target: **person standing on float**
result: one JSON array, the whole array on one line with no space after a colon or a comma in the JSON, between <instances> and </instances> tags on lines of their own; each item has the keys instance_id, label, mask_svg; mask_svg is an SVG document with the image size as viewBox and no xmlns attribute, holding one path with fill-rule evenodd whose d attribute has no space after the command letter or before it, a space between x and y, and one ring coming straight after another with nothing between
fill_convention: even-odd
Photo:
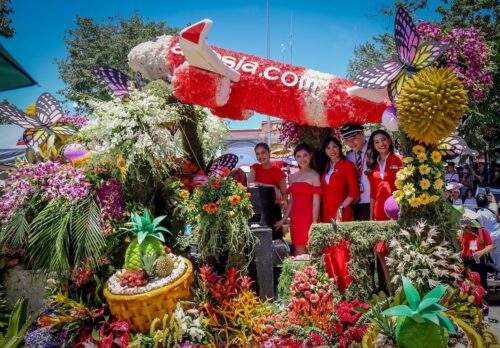
<instances>
[{"instance_id":1,"label":"person standing on float","mask_svg":"<svg viewBox=\"0 0 500 348\"><path fill-rule=\"evenodd\" d=\"M354 203L353 216L354 220L359 221L372 219L372 214L370 206L370 185L369 180L366 174L367 166L366 160L368 144L365 138L364 130L362 126L357 124L345 124L340 130L344 144L352 150L347 153L346 158L354 164L356 170L360 196L359 200Z\"/></svg>"},{"instance_id":2,"label":"person standing on float","mask_svg":"<svg viewBox=\"0 0 500 348\"><path fill-rule=\"evenodd\" d=\"M250 171L248 182L249 187L260 185L259 186L273 187L275 191L275 204L273 204L271 213L275 221L279 221L282 217L280 205L286 203L286 174L280 169L274 166L271 161L270 147L265 143L258 143L254 149L258 163L252 165ZM282 227L273 229L273 239L283 239Z\"/></svg>"},{"instance_id":3,"label":"person standing on float","mask_svg":"<svg viewBox=\"0 0 500 348\"><path fill-rule=\"evenodd\" d=\"M313 153L310 147L306 144L298 144L294 151L294 155L300 169L299 171L291 175L290 180L290 186L287 191L290 195L287 208L282 220L276 224L276 228L280 228L290 216L291 222L291 236L295 256L306 254L309 235L310 224L319 222L320 200L320 196L322 193L320 178L319 174L312 168L311 163L313 157Z\"/></svg>"},{"instance_id":4,"label":"person standing on float","mask_svg":"<svg viewBox=\"0 0 500 348\"><path fill-rule=\"evenodd\" d=\"M353 216L352 212L353 202L359 198L359 188L357 178L356 170L352 162L346 160L342 150L342 145L339 140L333 137L327 137L322 144L321 155L325 164L322 173L321 181L323 192L322 215L322 222L327 223L333 218L338 221L351 221Z\"/></svg>"},{"instance_id":5,"label":"person standing on float","mask_svg":"<svg viewBox=\"0 0 500 348\"><path fill-rule=\"evenodd\" d=\"M389 134L383 130L376 130L371 135L368 142L367 163L367 174L370 184L370 202L373 220L381 221L389 219L384 210L385 201L389 198L396 189L395 184L396 178L396 174L403 163L400 158L394 153L394 148L392 140Z\"/></svg>"},{"instance_id":6,"label":"person standing on float","mask_svg":"<svg viewBox=\"0 0 500 348\"><path fill-rule=\"evenodd\" d=\"M394 148L392 140L389 134L383 130L376 130L371 135L368 142L367 159L367 174L370 184L370 201L371 215L374 220L380 221L389 220L384 208L385 201L389 198L396 189L395 184L397 173L402 164L401 160L394 152ZM389 253L388 247L384 241L379 241L375 247L378 263L377 267L379 284L379 290L392 290L389 271L384 259Z\"/></svg>"}]
</instances>

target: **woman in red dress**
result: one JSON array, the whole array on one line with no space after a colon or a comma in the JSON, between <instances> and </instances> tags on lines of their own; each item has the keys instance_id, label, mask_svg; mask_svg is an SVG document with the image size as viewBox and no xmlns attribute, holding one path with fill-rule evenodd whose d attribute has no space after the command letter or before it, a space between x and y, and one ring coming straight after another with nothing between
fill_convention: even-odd
<instances>
[{"instance_id":1,"label":"woman in red dress","mask_svg":"<svg viewBox=\"0 0 500 348\"><path fill-rule=\"evenodd\" d=\"M248 179L248 186L250 187L258 185L263 186L273 187L275 191L276 204L273 205L272 210L274 221L279 221L281 218L281 211L280 204L285 204L286 190L286 174L280 169L274 166L273 165L270 160L270 147L265 143L259 143L254 147L256 158L259 163L253 164L251 167ZM281 227L275 229L273 232L273 239L282 239L283 236Z\"/></svg>"},{"instance_id":2,"label":"woman in red dress","mask_svg":"<svg viewBox=\"0 0 500 348\"><path fill-rule=\"evenodd\" d=\"M288 206L283 219L275 225L280 228L286 221L290 215L291 220L291 235L295 256L307 253L307 245L309 234L310 225L319 221L321 186L319 174L311 167L312 151L308 145L304 144L299 144L294 151L294 155L300 169L299 171L291 175L290 182L290 186L287 191L290 195Z\"/></svg>"},{"instance_id":3,"label":"woman in red dress","mask_svg":"<svg viewBox=\"0 0 500 348\"><path fill-rule=\"evenodd\" d=\"M338 221L352 221L352 202L359 198L360 194L355 165L351 161L347 160L342 152L342 145L339 140L333 137L328 137L323 142L321 155L324 157L325 167L321 179L323 193L322 216L322 222L329 222L332 218Z\"/></svg>"},{"instance_id":4,"label":"woman in red dress","mask_svg":"<svg viewBox=\"0 0 500 348\"><path fill-rule=\"evenodd\" d=\"M390 219L385 213L384 206L385 202L392 194L396 190L395 186L396 174L402 165L402 161L394 152L394 148L392 140L389 134L383 130L377 130L372 133L368 142L367 159L367 165L368 169L367 174L370 184L371 218L378 221ZM392 287L390 281L390 276L388 268L385 262L385 258L389 252L388 248L385 242L379 241L376 246L376 251L378 262L378 269L382 270L383 274L379 273L379 286L382 291L387 289L392 292ZM385 282L381 281L385 278Z\"/></svg>"},{"instance_id":5,"label":"woman in red dress","mask_svg":"<svg viewBox=\"0 0 500 348\"><path fill-rule=\"evenodd\" d=\"M396 190L395 186L396 174L403 163L400 158L394 153L394 148L392 140L389 134L383 130L377 130L372 133L368 142L367 160L368 172L367 174L370 182L371 205L372 219L380 221L389 219L384 210L384 206L385 202L392 194Z\"/></svg>"}]
</instances>

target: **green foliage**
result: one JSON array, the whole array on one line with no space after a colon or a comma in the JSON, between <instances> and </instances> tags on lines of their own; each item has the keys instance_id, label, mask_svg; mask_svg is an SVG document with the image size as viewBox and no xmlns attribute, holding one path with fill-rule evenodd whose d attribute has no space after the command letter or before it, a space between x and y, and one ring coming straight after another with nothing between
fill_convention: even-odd
<instances>
[{"instance_id":1,"label":"green foliage","mask_svg":"<svg viewBox=\"0 0 500 348\"><path fill-rule=\"evenodd\" d=\"M133 211L132 215L131 220L132 227L124 230L128 232L132 232L136 234L139 245L149 236L155 238L164 243L165 241L163 234L161 232L170 233L167 229L159 225L161 221L166 217L162 216L157 217L152 220L147 209L145 209L143 216L141 216Z\"/></svg>"},{"instance_id":2,"label":"green foliage","mask_svg":"<svg viewBox=\"0 0 500 348\"><path fill-rule=\"evenodd\" d=\"M161 35L176 35L178 29L167 26L165 22L159 22L147 21L136 13L129 18L110 17L102 21L96 21L90 17L76 17L76 28L69 29L65 38L68 54L63 60L55 60L59 68L60 77L68 87L59 91L70 100L79 102L81 94L92 96L96 98L106 100L110 99L109 92L97 78L90 71L97 66L110 66L124 72L128 72L127 55L132 48L140 43Z\"/></svg>"},{"instance_id":3,"label":"green foliage","mask_svg":"<svg viewBox=\"0 0 500 348\"><path fill-rule=\"evenodd\" d=\"M7 38L12 38L15 32L15 30L12 26L12 21L8 16L13 13L13 9L9 6L11 1L12 0L0 0L0 36Z\"/></svg>"},{"instance_id":4,"label":"green foliage","mask_svg":"<svg viewBox=\"0 0 500 348\"><path fill-rule=\"evenodd\" d=\"M28 237L28 251L29 259L34 269L40 269L47 273L54 272L58 276L63 276L68 271L87 260L93 266L97 266L97 262L102 256L106 246L106 240L101 230L101 220L100 209L96 203L93 194L71 206L62 205L56 200L50 201L46 207L36 215L30 226L30 233Z\"/></svg>"},{"instance_id":5,"label":"green foliage","mask_svg":"<svg viewBox=\"0 0 500 348\"><path fill-rule=\"evenodd\" d=\"M19 299L12 311L10 317L8 326L7 331L4 335L0 335L0 346L4 348L14 348L20 345L23 341L24 334L38 315L38 313L33 313L31 316L27 317L28 301L25 299Z\"/></svg>"},{"instance_id":6,"label":"green foliage","mask_svg":"<svg viewBox=\"0 0 500 348\"><path fill-rule=\"evenodd\" d=\"M369 298L374 291L371 278L369 262L374 256L374 247L378 241L388 241L394 237L399 230L398 224L394 221L358 221L356 222L342 222L337 224L336 231L332 224L314 224L311 226L308 247L313 263L317 264L320 268L324 269L323 254L323 249L328 246L337 244L344 238L349 240L349 246L351 253L351 260L349 264L349 271L352 277L352 283L343 295L349 300L356 298L363 300Z\"/></svg>"},{"instance_id":7,"label":"green foliage","mask_svg":"<svg viewBox=\"0 0 500 348\"><path fill-rule=\"evenodd\" d=\"M396 338L400 347L415 347L414 342L418 342L421 335L425 335L432 338L430 341L434 342L432 347L439 347L446 346L447 340L447 334L445 343L442 339L443 335L441 327L456 335L456 330L451 322L442 312L448 309L438 304L446 291L445 286L441 284L430 291L422 298L409 279L403 276L403 288L409 305L398 305L385 310L381 313L388 316L394 316L399 317L396 327Z\"/></svg>"},{"instance_id":8,"label":"green foliage","mask_svg":"<svg viewBox=\"0 0 500 348\"><path fill-rule=\"evenodd\" d=\"M8 326L10 312L8 308L7 303L5 299L5 293L4 289L1 285L0 288L0 334L2 334L7 326Z\"/></svg>"}]
</instances>

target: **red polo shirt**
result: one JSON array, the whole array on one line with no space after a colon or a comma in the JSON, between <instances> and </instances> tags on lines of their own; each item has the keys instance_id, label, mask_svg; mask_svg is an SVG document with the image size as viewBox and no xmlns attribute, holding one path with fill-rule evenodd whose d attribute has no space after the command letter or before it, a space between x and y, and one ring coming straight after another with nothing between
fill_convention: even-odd
<instances>
[{"instance_id":1,"label":"red polo shirt","mask_svg":"<svg viewBox=\"0 0 500 348\"><path fill-rule=\"evenodd\" d=\"M485 228L478 229L478 234L473 233L469 232L465 232L462 238L463 252L463 257L473 257L472 252L470 249L470 242L477 239L477 251L484 249L486 246L494 244L489 233Z\"/></svg>"}]
</instances>

